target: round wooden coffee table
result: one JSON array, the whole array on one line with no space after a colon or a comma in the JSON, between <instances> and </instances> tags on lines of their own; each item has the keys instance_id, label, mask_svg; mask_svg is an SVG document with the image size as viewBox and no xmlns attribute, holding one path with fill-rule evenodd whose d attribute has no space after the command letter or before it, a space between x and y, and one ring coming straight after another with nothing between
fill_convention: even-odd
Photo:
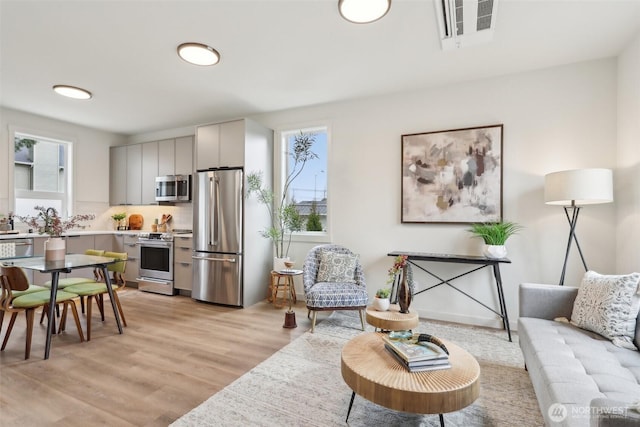
<instances>
[{"instance_id":1,"label":"round wooden coffee table","mask_svg":"<svg viewBox=\"0 0 640 427\"><path fill-rule=\"evenodd\" d=\"M362 333L343 346L341 361L341 370L344 381L353 391L347 417L347 421L356 394L387 408L400 411L422 414L439 414L441 425L444 425L443 413L453 412L464 408L474 402L479 395L480 386L479 382L480 370L479 364L473 356L452 342L443 340L450 353L449 359L452 367L448 369L420 372L408 372L385 348L380 333Z\"/></svg>"},{"instance_id":2,"label":"round wooden coffee table","mask_svg":"<svg viewBox=\"0 0 640 427\"><path fill-rule=\"evenodd\" d=\"M367 323L384 331L392 331L411 330L415 328L419 325L419 318L417 312L409 309L409 313L400 313L400 307L396 304L392 304L387 311L378 311L371 307L367 307L366 312L366 319Z\"/></svg>"}]
</instances>

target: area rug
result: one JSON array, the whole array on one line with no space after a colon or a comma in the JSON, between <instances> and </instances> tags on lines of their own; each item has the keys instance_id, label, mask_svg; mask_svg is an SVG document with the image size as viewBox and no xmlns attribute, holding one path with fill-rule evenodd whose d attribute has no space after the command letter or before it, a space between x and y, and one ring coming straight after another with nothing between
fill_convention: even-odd
<instances>
[{"instance_id":1,"label":"area rug","mask_svg":"<svg viewBox=\"0 0 640 427\"><path fill-rule=\"evenodd\" d=\"M352 312L336 312L316 326L314 334L307 332L222 390L174 422L172 427L215 426L390 426L440 426L438 416L406 413L388 410L357 395L347 424L345 419L352 391L343 381L340 369L340 356L343 345L361 332L359 318ZM526 373L516 334L512 335L514 342L509 342L505 331L422 320L417 332L429 333L455 342L475 356L481 367L481 396L470 406L460 411L444 414L445 426L471 427L476 426L542 426L543 422L529 377ZM373 327L367 326L367 331L373 331Z\"/></svg>"}]
</instances>

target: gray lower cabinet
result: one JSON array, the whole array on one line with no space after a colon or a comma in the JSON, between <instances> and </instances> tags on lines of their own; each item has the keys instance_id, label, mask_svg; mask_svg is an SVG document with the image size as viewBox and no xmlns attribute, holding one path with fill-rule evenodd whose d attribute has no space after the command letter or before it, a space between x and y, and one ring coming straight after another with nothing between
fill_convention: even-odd
<instances>
[{"instance_id":1,"label":"gray lower cabinet","mask_svg":"<svg viewBox=\"0 0 640 427\"><path fill-rule=\"evenodd\" d=\"M66 254L84 254L87 249L95 249L95 235L69 235L65 237L66 243ZM63 276L66 277L83 277L90 278L94 277L92 269L88 268L83 268L81 269L75 269Z\"/></svg>"},{"instance_id":2,"label":"gray lower cabinet","mask_svg":"<svg viewBox=\"0 0 640 427\"><path fill-rule=\"evenodd\" d=\"M135 233L117 233L113 235L113 251L123 253L127 253L127 263L124 277L127 285L135 287L137 286L137 278L139 275L139 249L137 243L138 235Z\"/></svg>"},{"instance_id":3,"label":"gray lower cabinet","mask_svg":"<svg viewBox=\"0 0 640 427\"><path fill-rule=\"evenodd\" d=\"M174 238L174 287L177 289L190 292L192 289L192 252L193 248L192 241L192 237L176 236Z\"/></svg>"}]
</instances>

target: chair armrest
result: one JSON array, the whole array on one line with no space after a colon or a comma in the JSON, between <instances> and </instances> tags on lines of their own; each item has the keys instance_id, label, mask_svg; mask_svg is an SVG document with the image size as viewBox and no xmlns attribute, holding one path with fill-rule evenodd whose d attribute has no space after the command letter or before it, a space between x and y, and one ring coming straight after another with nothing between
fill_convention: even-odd
<instances>
[{"instance_id":1,"label":"chair armrest","mask_svg":"<svg viewBox=\"0 0 640 427\"><path fill-rule=\"evenodd\" d=\"M630 407L630 404L606 398L594 398L590 404L590 427L636 427L640 426L640 413Z\"/></svg>"},{"instance_id":2,"label":"chair armrest","mask_svg":"<svg viewBox=\"0 0 640 427\"><path fill-rule=\"evenodd\" d=\"M570 318L572 312L574 301L577 295L578 288L574 287L544 284L522 283L519 288L519 313L520 317L530 317L551 320L557 317L563 317Z\"/></svg>"}]
</instances>

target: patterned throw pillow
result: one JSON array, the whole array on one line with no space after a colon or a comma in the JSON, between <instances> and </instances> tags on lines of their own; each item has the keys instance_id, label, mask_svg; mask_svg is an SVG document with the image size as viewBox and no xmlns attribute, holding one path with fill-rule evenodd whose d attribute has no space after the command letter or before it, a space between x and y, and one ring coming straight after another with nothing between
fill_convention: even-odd
<instances>
[{"instance_id":1,"label":"patterned throw pillow","mask_svg":"<svg viewBox=\"0 0 640 427\"><path fill-rule=\"evenodd\" d=\"M328 251L323 251L320 255L320 261L317 278L317 282L330 282L355 283L355 271L358 255L344 254Z\"/></svg>"},{"instance_id":2,"label":"patterned throw pillow","mask_svg":"<svg viewBox=\"0 0 640 427\"><path fill-rule=\"evenodd\" d=\"M571 323L580 328L595 332L609 339L617 346L630 349L637 349L633 344L635 330L636 318L640 309L640 295L638 295L638 287L640 280L640 273L635 273L624 275L602 275L589 270L584 276L576 297L571 318Z\"/></svg>"}]
</instances>

